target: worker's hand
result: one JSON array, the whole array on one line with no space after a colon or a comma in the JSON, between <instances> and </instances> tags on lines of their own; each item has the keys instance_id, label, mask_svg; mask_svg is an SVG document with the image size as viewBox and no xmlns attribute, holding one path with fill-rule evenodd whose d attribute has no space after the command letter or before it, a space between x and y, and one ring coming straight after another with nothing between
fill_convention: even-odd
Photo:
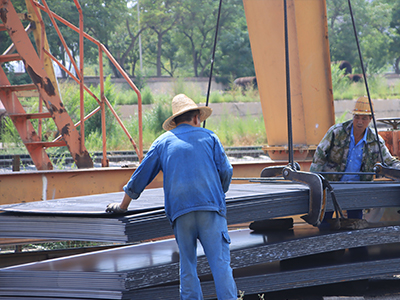
<instances>
[{"instance_id":1,"label":"worker's hand","mask_svg":"<svg viewBox=\"0 0 400 300\"><path fill-rule=\"evenodd\" d=\"M124 213L128 210L127 209L123 209L121 208L119 203L112 203L108 204L105 211L108 213L114 213L119 214Z\"/></svg>"}]
</instances>

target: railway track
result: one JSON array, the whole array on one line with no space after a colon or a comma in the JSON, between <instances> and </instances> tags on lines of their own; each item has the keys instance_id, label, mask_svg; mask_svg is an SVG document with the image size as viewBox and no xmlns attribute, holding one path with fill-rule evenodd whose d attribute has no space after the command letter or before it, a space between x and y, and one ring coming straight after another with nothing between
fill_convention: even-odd
<instances>
[{"instance_id":1,"label":"railway track","mask_svg":"<svg viewBox=\"0 0 400 300\"><path fill-rule=\"evenodd\" d=\"M239 159L253 159L257 158L262 159L270 159L263 151L261 146L247 146L245 147L229 147L225 148L227 156L232 160ZM35 169L33 162L29 154L7 154L5 155L0 155L0 169L7 170L12 170L13 162L18 159L20 162L21 169ZM135 151L108 151L107 155L110 165L120 165L134 163L138 163L138 157ZM53 165L61 169L69 167L74 163L73 158L68 154L50 155L49 156L53 163ZM102 152L92 152L91 156L96 167L100 167L103 154ZM147 150L143 153L146 154Z\"/></svg>"}]
</instances>

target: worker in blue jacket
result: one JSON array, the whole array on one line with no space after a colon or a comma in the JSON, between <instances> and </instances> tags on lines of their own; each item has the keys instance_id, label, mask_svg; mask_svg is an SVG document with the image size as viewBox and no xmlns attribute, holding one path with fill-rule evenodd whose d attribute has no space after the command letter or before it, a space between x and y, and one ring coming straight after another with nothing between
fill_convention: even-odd
<instances>
[{"instance_id":1,"label":"worker in blue jacket","mask_svg":"<svg viewBox=\"0 0 400 300\"><path fill-rule=\"evenodd\" d=\"M137 199L148 184L162 171L165 202L165 212L173 228L180 255L180 289L181 299L203 299L200 283L197 274L197 239L201 242L213 275L218 299L223 300L237 299L237 290L230 264L230 239L227 228L225 194L228 190L232 176L232 167L217 136L212 131L200 127L202 122L210 116L213 111L208 107L200 107L185 95L181 94L174 97L172 101L172 107L173 115L164 122L163 127L167 132L163 134L154 141L146 156L127 184L123 187L125 194L121 203L112 203L107 206L106 211L112 213L125 213L132 199Z\"/></svg>"}]
</instances>

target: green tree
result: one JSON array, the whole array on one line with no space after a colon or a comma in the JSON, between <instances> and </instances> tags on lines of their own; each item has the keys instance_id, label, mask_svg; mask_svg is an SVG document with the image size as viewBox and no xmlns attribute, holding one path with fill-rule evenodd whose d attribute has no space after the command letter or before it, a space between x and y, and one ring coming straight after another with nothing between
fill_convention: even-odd
<instances>
[{"instance_id":1,"label":"green tree","mask_svg":"<svg viewBox=\"0 0 400 300\"><path fill-rule=\"evenodd\" d=\"M386 0L376 0L372 1L364 0L353 0L351 3L361 50L365 65L371 73L386 67L389 59L389 50L387 46L391 43L392 38L389 30L389 26L391 18L392 3ZM352 65L355 73L360 73L361 69L355 37L349 8L347 0L332 0L327 2L328 23L331 58L332 61L339 61L346 60Z\"/></svg>"},{"instance_id":2,"label":"green tree","mask_svg":"<svg viewBox=\"0 0 400 300\"><path fill-rule=\"evenodd\" d=\"M218 9L218 1L207 0L203 1L190 0L184 2L182 8L183 8L183 12L179 21L178 28L179 32L181 35L182 46L187 56L191 57L194 77L204 76L203 72L207 64L211 57L211 51L213 44L213 35L215 31Z\"/></svg>"},{"instance_id":3,"label":"green tree","mask_svg":"<svg viewBox=\"0 0 400 300\"><path fill-rule=\"evenodd\" d=\"M85 31L90 35L97 39L100 42L113 54L113 45L111 37L121 23L125 23L129 15L129 11L127 7L127 0L115 0L111 1L107 0L83 0L81 4L84 16ZM85 50L85 57L86 57L93 62L98 63L98 51L97 47L93 47L93 43L89 42L85 44L89 46ZM111 62L109 64L113 72L114 76L118 77L121 75Z\"/></svg>"},{"instance_id":4,"label":"green tree","mask_svg":"<svg viewBox=\"0 0 400 300\"><path fill-rule=\"evenodd\" d=\"M394 2L393 5L391 20L390 24L390 28L393 29L392 35L392 40L389 46L390 55L392 59L392 61L394 68L396 74L400 74L400 1L398 0L390 0Z\"/></svg>"},{"instance_id":5,"label":"green tree","mask_svg":"<svg viewBox=\"0 0 400 300\"><path fill-rule=\"evenodd\" d=\"M156 72L157 76L162 76L162 51L163 39L169 31L171 31L175 26L180 14L180 1L174 0L144 0L140 2L142 14L141 12L141 23L150 29L155 33L157 42L156 47Z\"/></svg>"},{"instance_id":6,"label":"green tree","mask_svg":"<svg viewBox=\"0 0 400 300\"><path fill-rule=\"evenodd\" d=\"M358 57L357 47L355 38L350 14L347 0L333 0L331 1L327 1L327 6L328 24L331 59L333 61L340 61L344 60L349 62L353 66L353 70L358 68L358 72L361 72L359 67L360 65ZM363 25L365 20L367 19L366 14L366 10L365 6L369 3L365 0L354 0L352 4L354 16L359 35L361 41L365 28Z\"/></svg>"},{"instance_id":7,"label":"green tree","mask_svg":"<svg viewBox=\"0 0 400 300\"><path fill-rule=\"evenodd\" d=\"M207 75L206 69L210 67L211 59L211 52L213 48L219 5L219 1L207 0L203 1L187 0L182 3L182 13L178 23L178 37L182 42L182 47L186 53L187 57L191 57L193 72L195 77L203 76ZM223 3L220 18L220 28L221 32L228 28L236 19L238 15L238 5L239 1L235 0Z\"/></svg>"},{"instance_id":8,"label":"green tree","mask_svg":"<svg viewBox=\"0 0 400 300\"><path fill-rule=\"evenodd\" d=\"M68 48L68 49L65 49L60 38L49 17L45 12L41 12L45 24L46 34L51 52L71 73L75 74L73 67L67 54L67 50L70 52L72 57L75 57L79 55L79 37L77 33L60 22L56 21L57 25ZM79 28L79 16L78 11L73 1L65 0L56 1L47 1L50 10L71 23ZM61 69L62 78L67 78L67 73Z\"/></svg>"},{"instance_id":9,"label":"green tree","mask_svg":"<svg viewBox=\"0 0 400 300\"><path fill-rule=\"evenodd\" d=\"M179 54L180 46L178 42L174 38L173 30L164 36L163 41L162 57L164 58L161 64L161 68L173 78L176 73L179 67L184 67L184 60Z\"/></svg>"},{"instance_id":10,"label":"green tree","mask_svg":"<svg viewBox=\"0 0 400 300\"><path fill-rule=\"evenodd\" d=\"M144 26L139 29L138 26L137 17L131 8L131 12L126 17L125 22L121 22L116 28L116 29L111 35L110 50L115 58L119 64L126 72L132 76L135 76L135 72L136 64L139 60L139 48L138 41L140 34L148 28ZM115 76L122 77L118 72Z\"/></svg>"},{"instance_id":11,"label":"green tree","mask_svg":"<svg viewBox=\"0 0 400 300\"><path fill-rule=\"evenodd\" d=\"M366 65L370 73L377 73L389 66L388 62L390 61L389 49L388 45L392 42L392 35L390 27L390 23L392 18L392 13L393 3L383 3L386 1L379 0L375 0L368 5L367 8L368 19L366 28L365 33L361 42L364 50L363 54L366 58Z\"/></svg>"},{"instance_id":12,"label":"green tree","mask_svg":"<svg viewBox=\"0 0 400 300\"><path fill-rule=\"evenodd\" d=\"M247 27L246 20L242 3L240 3L235 6L237 15L235 22L231 22L229 26L224 26L223 30L221 31L217 49L220 50L216 52L215 67L216 75L218 75L226 80L227 79L246 76L254 76L255 74L254 66Z\"/></svg>"}]
</instances>

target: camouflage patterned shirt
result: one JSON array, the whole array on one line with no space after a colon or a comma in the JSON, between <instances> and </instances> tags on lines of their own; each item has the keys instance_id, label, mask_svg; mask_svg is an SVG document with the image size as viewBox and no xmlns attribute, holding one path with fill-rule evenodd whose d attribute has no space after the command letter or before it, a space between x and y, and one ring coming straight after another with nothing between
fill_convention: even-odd
<instances>
[{"instance_id":1,"label":"camouflage patterned shirt","mask_svg":"<svg viewBox=\"0 0 400 300\"><path fill-rule=\"evenodd\" d=\"M346 122L334 125L328 131L319 144L314 155L312 165L311 163L310 171L315 172L343 172L345 171L347 159L349 151L350 139L352 124L353 126L352 120ZM378 144L376 140L376 134L369 126L367 129L367 141L364 145L361 168L360 172L373 172L374 165L378 162L381 162ZM400 161L393 158L384 143L383 139L378 135L381 146L382 154L384 161L388 166L400 169ZM324 175L329 181L339 181L342 175ZM361 181L371 181L374 177L371 175L363 175L359 177Z\"/></svg>"}]
</instances>

